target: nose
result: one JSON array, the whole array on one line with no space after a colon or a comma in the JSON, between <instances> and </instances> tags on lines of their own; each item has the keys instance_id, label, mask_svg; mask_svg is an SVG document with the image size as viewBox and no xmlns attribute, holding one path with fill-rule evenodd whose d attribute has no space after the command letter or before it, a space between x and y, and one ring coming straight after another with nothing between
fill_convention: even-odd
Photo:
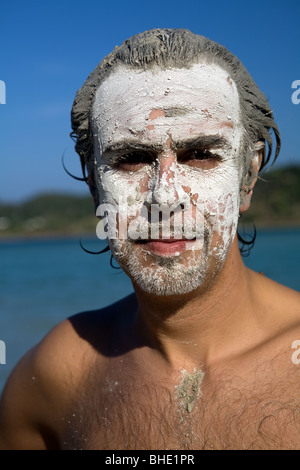
<instances>
[{"instance_id":1,"label":"nose","mask_svg":"<svg viewBox=\"0 0 300 470\"><path fill-rule=\"evenodd\" d=\"M168 149L159 156L156 170L149 188L149 191L147 197L147 203L152 204L167 205L175 207L181 205L185 205L189 204L189 197L183 189L180 180L180 175L177 164L176 154L172 149Z\"/></svg>"}]
</instances>

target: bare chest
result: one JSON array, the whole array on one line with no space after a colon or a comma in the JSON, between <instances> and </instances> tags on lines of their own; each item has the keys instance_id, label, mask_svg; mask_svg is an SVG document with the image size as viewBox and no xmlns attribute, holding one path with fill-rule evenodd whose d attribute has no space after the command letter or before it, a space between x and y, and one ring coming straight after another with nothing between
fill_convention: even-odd
<instances>
[{"instance_id":1,"label":"bare chest","mask_svg":"<svg viewBox=\"0 0 300 470\"><path fill-rule=\"evenodd\" d=\"M107 377L101 387L95 381L79 396L71 411L62 444L62 448L81 449L129 450L179 450L224 449L294 449L300 447L300 410L298 393L296 389L291 390L291 385L284 381L280 384L268 381L247 384L241 379L223 381L212 386L198 376L182 385L158 382L129 377L111 375Z\"/></svg>"}]
</instances>

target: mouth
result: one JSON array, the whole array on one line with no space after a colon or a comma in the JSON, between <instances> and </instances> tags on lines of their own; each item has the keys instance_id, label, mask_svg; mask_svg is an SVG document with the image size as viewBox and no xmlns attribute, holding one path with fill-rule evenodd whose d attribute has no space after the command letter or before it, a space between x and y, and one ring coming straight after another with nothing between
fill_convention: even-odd
<instances>
[{"instance_id":1,"label":"mouth","mask_svg":"<svg viewBox=\"0 0 300 470\"><path fill-rule=\"evenodd\" d=\"M193 249L195 246L196 238L191 240L185 239L177 239L172 238L168 239L160 239L140 240L135 242L143 246L144 250L148 251L154 254L161 256L178 256L185 251Z\"/></svg>"}]
</instances>

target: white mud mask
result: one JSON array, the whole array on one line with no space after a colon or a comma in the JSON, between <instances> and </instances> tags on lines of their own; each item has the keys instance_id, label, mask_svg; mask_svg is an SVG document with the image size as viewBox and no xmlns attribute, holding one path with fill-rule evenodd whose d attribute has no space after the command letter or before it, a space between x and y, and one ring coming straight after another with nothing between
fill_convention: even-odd
<instances>
[{"instance_id":1,"label":"white mud mask","mask_svg":"<svg viewBox=\"0 0 300 470\"><path fill-rule=\"evenodd\" d=\"M195 64L190 69L150 70L145 71L120 67L103 82L97 91L92 112L92 121L95 150L95 175L101 203L117 205L121 214L123 205L127 205L126 214L127 238L123 236L109 241L112 254L136 284L148 292L161 295L186 293L199 287L206 280L213 277L222 268L236 232L239 210L239 197L242 166L239 159L242 136L238 93L235 84L224 70L217 65ZM151 224L142 210L152 204L181 207L188 224L193 226L196 213L202 213L202 237L188 242L181 241L176 245L148 240L138 241L129 235L143 226L148 235Z\"/></svg>"}]
</instances>

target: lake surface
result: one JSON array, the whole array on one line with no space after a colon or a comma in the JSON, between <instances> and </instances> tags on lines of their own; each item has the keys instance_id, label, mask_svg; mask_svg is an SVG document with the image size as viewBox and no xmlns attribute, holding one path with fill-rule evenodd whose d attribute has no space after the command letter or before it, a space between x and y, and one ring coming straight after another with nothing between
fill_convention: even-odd
<instances>
[{"instance_id":1,"label":"lake surface","mask_svg":"<svg viewBox=\"0 0 300 470\"><path fill-rule=\"evenodd\" d=\"M0 340L4 342L6 347L6 364L0 364L0 393L11 370L22 355L42 338L55 324L73 314L81 311L103 307L127 295L133 291L130 281L122 271L110 268L110 253L94 256L86 253L81 249L78 239L66 239L48 240L41 240L0 242ZM258 230L256 243L249 257L244 258L245 264L258 272L263 271L265 275L287 286L300 291L300 229L292 230ZM98 251L105 247L105 242L83 238L82 242L87 249ZM3 349L0 342L0 355Z\"/></svg>"}]
</instances>

